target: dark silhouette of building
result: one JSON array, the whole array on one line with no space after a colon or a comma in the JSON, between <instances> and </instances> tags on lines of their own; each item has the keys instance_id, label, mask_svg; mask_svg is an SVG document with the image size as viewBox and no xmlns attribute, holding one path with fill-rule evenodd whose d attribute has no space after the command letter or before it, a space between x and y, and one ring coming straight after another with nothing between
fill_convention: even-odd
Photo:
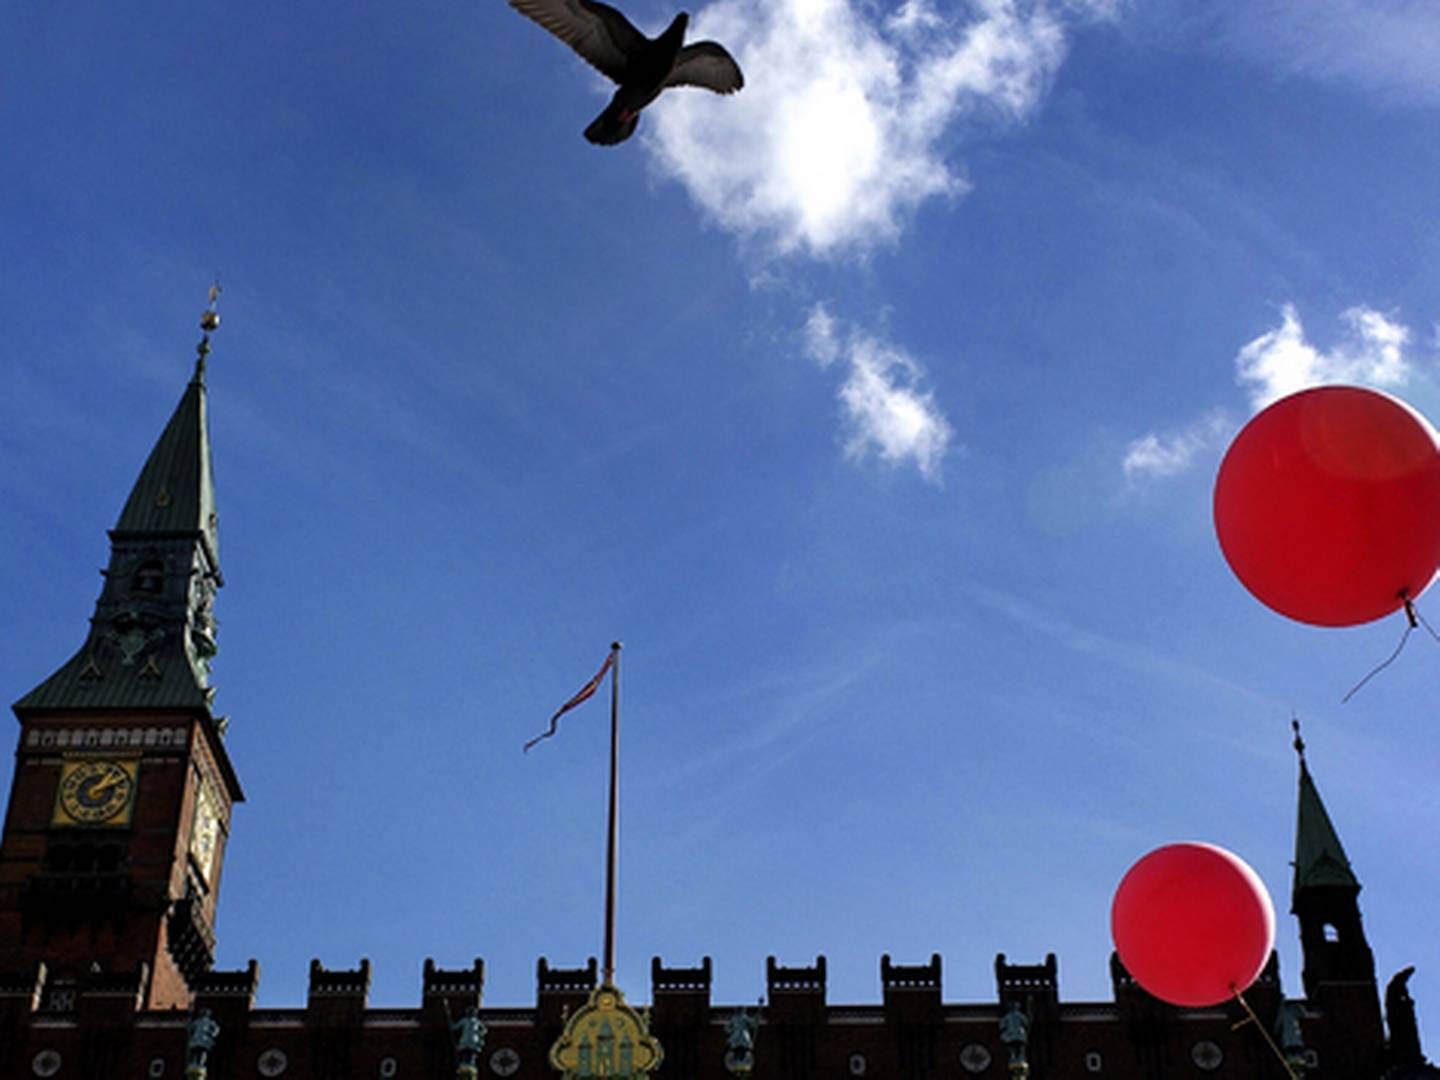
<instances>
[{"instance_id":1,"label":"dark silhouette of building","mask_svg":"<svg viewBox=\"0 0 1440 1080\"><path fill-rule=\"evenodd\" d=\"M369 1008L370 964L335 971L313 962L305 1008L256 1009L259 967L214 971L214 921L232 809L244 796L225 746L225 719L212 714L208 675L216 644L211 606L222 579L206 417L205 357L211 321L194 374L110 532L111 556L88 635L78 652L13 706L21 729L0 853L0 1077L161 1078L348 1080L352 1078L488 1076L530 1080L551 1076L548 1051L597 983L597 963L566 970L539 960L534 1006L493 1008L483 1005L484 962L453 971L424 962L418 1008ZM856 1078L911 1080L967 1077L1282 1078L1289 1075L1348 1080L1440 1076L1425 1062L1403 972L1387 992L1391 1035L1386 1041L1374 965L1357 900L1361 888L1315 785L1297 735L1300 764L1292 911L1299 921L1304 998L1284 999L1275 955L1246 998L1275 1044L1236 1003L1208 1009L1178 1009L1152 997L1112 958L1113 1001L1062 1002L1055 956L1028 965L997 956L993 1000L959 1004L942 1001L940 955L910 966L880 958L881 1004L844 1005L827 1001L825 957L797 967L767 961L765 1004L756 1011L711 1002L711 958L692 968L652 963L649 1024L665 1050L658 1076L682 1080Z\"/></svg>"}]
</instances>

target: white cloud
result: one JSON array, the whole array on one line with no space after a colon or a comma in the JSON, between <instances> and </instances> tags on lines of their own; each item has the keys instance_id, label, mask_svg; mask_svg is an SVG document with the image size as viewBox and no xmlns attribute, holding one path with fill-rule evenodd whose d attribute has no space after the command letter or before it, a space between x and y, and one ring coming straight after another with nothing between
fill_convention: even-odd
<instances>
[{"instance_id":1,"label":"white cloud","mask_svg":"<svg viewBox=\"0 0 1440 1080\"><path fill-rule=\"evenodd\" d=\"M1321 352L1308 342L1294 306L1287 304L1282 310L1282 325L1244 345L1235 358L1238 383L1249 390L1251 408L1257 411L1281 397L1308 387L1328 383L1356 383L1382 388L1400 387L1408 380L1412 370L1404 350L1410 339L1410 330L1377 310L1362 306L1350 308L1340 316L1348 331L1340 343L1329 352Z\"/></svg>"},{"instance_id":2,"label":"white cloud","mask_svg":"<svg viewBox=\"0 0 1440 1080\"><path fill-rule=\"evenodd\" d=\"M953 437L952 428L929 391L921 389L925 376L922 366L898 348L857 330L842 336L838 321L819 303L808 314L805 329L806 352L825 369L843 360L846 366L845 378L837 394L843 408L848 434L845 450L847 457L858 460L873 452L889 464L914 463L925 479L938 483L941 463Z\"/></svg>"},{"instance_id":3,"label":"white cloud","mask_svg":"<svg viewBox=\"0 0 1440 1080\"><path fill-rule=\"evenodd\" d=\"M1151 433L1132 441L1121 464L1127 481L1134 482L1142 479L1168 477L1185 471L1199 454L1219 446L1234 428L1224 410L1214 409L1183 429L1163 436Z\"/></svg>"},{"instance_id":4,"label":"white cloud","mask_svg":"<svg viewBox=\"0 0 1440 1080\"><path fill-rule=\"evenodd\" d=\"M1014 122L1033 111L1065 53L1065 25L1047 0L974 0L967 4L907 0L886 19L864 0L719 0L699 13L694 34L725 42L747 73L747 87L725 102L692 90L668 93L657 103L646 140L663 172L678 179L709 216L737 234L767 239L781 254L800 251L817 256L859 251L897 239L907 215L928 198L962 194L967 185L946 159L941 138L958 117L980 113ZM1113 9L1113 0L1072 0L1061 7L1071 15L1103 16Z\"/></svg>"},{"instance_id":5,"label":"white cloud","mask_svg":"<svg viewBox=\"0 0 1440 1080\"><path fill-rule=\"evenodd\" d=\"M1307 338L1295 306L1286 303L1281 312L1281 324L1242 346L1235 357L1236 382L1247 391L1250 409L1257 412L1277 399L1311 386L1335 383L1361 384L1390 390L1402 386L1414 375L1414 366L1406 353L1412 331L1391 316L1363 305L1348 309L1339 316L1346 330L1341 339L1329 352L1316 348ZM1222 409L1213 409L1183 428L1164 436L1152 432L1130 442L1121 464L1127 482L1168 477L1184 471L1202 454L1226 444L1233 427Z\"/></svg>"}]
</instances>

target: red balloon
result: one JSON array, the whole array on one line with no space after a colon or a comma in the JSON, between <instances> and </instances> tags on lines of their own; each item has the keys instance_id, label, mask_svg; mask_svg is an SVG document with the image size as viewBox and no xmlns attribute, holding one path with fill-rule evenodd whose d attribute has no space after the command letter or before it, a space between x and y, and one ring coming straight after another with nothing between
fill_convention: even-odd
<instances>
[{"instance_id":1,"label":"red balloon","mask_svg":"<svg viewBox=\"0 0 1440 1080\"><path fill-rule=\"evenodd\" d=\"M1214 493L1215 527L1224 556L1241 583L1264 604L1293 619L1320 626L1345 626L1368 622L1397 610L1427 588L1440 566L1440 440L1427 421L1403 402L1376 391L1352 386L1325 386L1302 391L1277 401L1255 416L1237 435L1220 466Z\"/></svg>"},{"instance_id":2,"label":"red balloon","mask_svg":"<svg viewBox=\"0 0 1440 1080\"><path fill-rule=\"evenodd\" d=\"M1117 889L1111 912L1112 935L1121 960L1135 980L1155 997L1184 1007L1206 1007L1231 999L1251 985L1263 969L1274 945L1275 917L1269 894L1255 872L1238 856L1211 844L1187 842L1163 846L1145 856L1128 871Z\"/></svg>"}]
</instances>

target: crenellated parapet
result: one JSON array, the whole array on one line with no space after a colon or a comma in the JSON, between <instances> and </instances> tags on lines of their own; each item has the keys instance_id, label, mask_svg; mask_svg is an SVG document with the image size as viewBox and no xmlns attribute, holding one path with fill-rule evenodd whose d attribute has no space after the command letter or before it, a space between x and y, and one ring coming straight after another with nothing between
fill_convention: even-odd
<instances>
[{"instance_id":1,"label":"crenellated parapet","mask_svg":"<svg viewBox=\"0 0 1440 1080\"><path fill-rule=\"evenodd\" d=\"M714 961L678 967L651 960L651 1003L634 1006L665 1050L657 1075L699 1080L843 1078L901 1080L1071 1076L1228 1075L1284 1080L1262 1035L1236 1005L1184 1010L1152 998L1113 960L1114 1001L1061 1001L1056 960L1023 965L996 958L997 997L988 1002L946 1003L942 995L942 959L936 953L926 962L905 964L884 955L878 965L880 1002L830 1004L825 959L792 967L767 958L763 1004L713 1001ZM73 980L53 980L43 965L0 974L0 1076L32 1075L33 1062L89 1063L75 1075L182 1077L203 1015L218 1026L206 1056L207 1080L260 1076L299 1080L347 1080L351 1077L451 1077L468 1059L484 1080L556 1080L548 1058L554 1042L599 986L597 962L567 969L537 962L535 999L528 1005L488 1006L483 999L485 964L479 960L448 970L427 959L420 972L419 1006L375 1008L370 1005L371 964L334 969L312 962L304 1008L257 1008L260 965L200 974L190 1010L143 1009L145 970L96 971ZM1319 1075L1337 1037L1334 1021L1304 1002L1282 998L1278 963L1271 962L1247 997L1264 1023ZM483 1048L461 1048L464 1019L472 1014L483 1029Z\"/></svg>"}]
</instances>

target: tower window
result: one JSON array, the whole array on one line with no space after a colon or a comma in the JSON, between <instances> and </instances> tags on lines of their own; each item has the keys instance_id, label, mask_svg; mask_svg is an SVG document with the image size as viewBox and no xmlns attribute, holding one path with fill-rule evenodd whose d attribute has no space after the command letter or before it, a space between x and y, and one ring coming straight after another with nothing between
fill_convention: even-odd
<instances>
[{"instance_id":1,"label":"tower window","mask_svg":"<svg viewBox=\"0 0 1440 1080\"><path fill-rule=\"evenodd\" d=\"M1340 936L1337 927L1331 923L1325 923L1322 928L1323 939L1327 942L1335 943L1339 941Z\"/></svg>"}]
</instances>

